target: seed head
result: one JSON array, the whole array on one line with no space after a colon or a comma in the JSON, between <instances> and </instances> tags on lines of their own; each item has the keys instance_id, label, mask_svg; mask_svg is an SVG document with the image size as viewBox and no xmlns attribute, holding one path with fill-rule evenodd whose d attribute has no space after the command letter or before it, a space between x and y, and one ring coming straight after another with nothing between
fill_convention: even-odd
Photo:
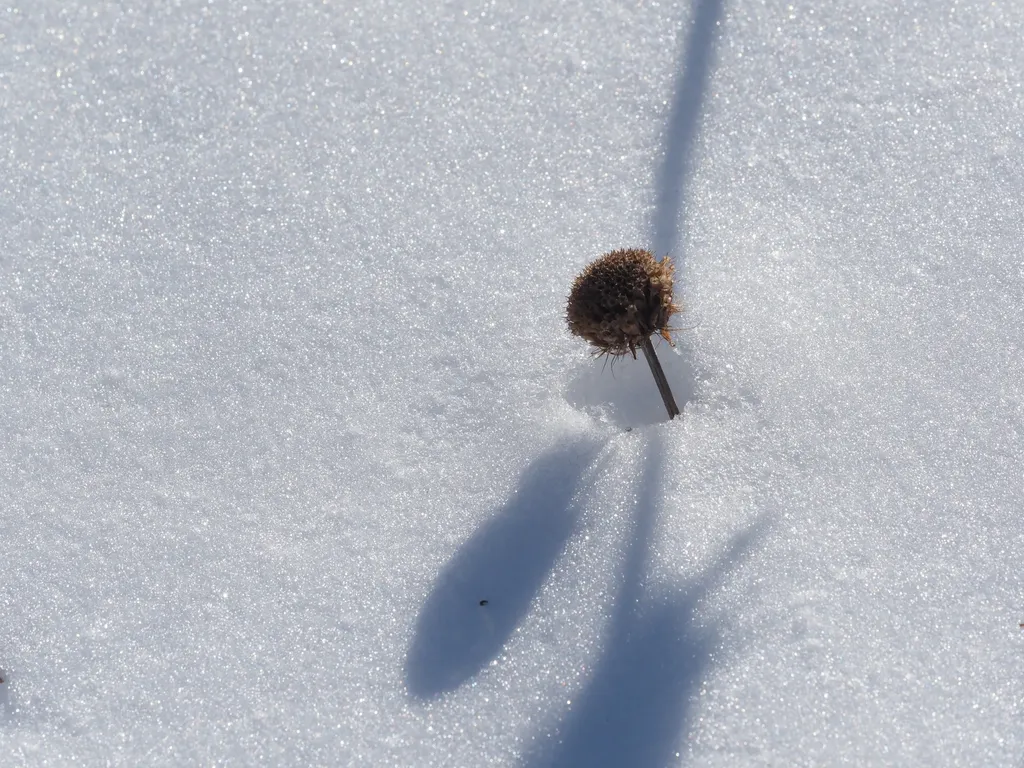
<instances>
[{"instance_id":1,"label":"seed head","mask_svg":"<svg viewBox=\"0 0 1024 768\"><path fill-rule=\"evenodd\" d=\"M620 356L629 352L636 358L636 349L653 333L658 332L671 344L669 320L680 309L673 301L673 285L674 265L668 256L658 262L650 251L639 249L627 249L610 252L589 264L575 280L567 302L566 318L570 332L587 340L602 355Z\"/></svg>"}]
</instances>

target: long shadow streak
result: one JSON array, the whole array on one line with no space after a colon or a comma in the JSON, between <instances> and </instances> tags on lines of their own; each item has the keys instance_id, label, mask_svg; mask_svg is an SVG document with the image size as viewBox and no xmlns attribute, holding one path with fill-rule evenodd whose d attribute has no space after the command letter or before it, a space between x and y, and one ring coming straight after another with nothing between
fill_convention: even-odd
<instances>
[{"instance_id":1,"label":"long shadow streak","mask_svg":"<svg viewBox=\"0 0 1024 768\"><path fill-rule=\"evenodd\" d=\"M697 0L675 85L672 107L666 130L665 156L656 176L656 203L652 223L652 244L656 254L675 254L680 232L680 218L684 188L692 168L691 155L699 131L702 106L713 62L718 23L723 16L724 0Z\"/></svg>"},{"instance_id":2,"label":"long shadow streak","mask_svg":"<svg viewBox=\"0 0 1024 768\"><path fill-rule=\"evenodd\" d=\"M758 538L764 525L758 523L734 537L726 549L685 588L664 590L656 597L645 590L650 549L656 522L663 457L659 434L651 437L631 538L625 557L622 579L603 652L588 684L574 702L572 710L527 759L528 766L661 768L672 763L686 729L689 707L709 667L717 633L713 628L700 628L693 619L696 606L712 590L716 589ZM666 131L664 160L655 177L656 199L652 222L652 246L657 254L671 254L681 263L678 247L684 190L692 169L692 154L699 130L702 107L713 62L718 23L724 14L724 0L697 0L683 52Z\"/></svg>"},{"instance_id":3,"label":"long shadow streak","mask_svg":"<svg viewBox=\"0 0 1024 768\"><path fill-rule=\"evenodd\" d=\"M689 710L709 669L718 634L714 628L701 628L694 620L695 608L709 592L719 587L760 536L763 526L760 522L735 536L729 544L701 574L682 588L665 588L652 595L646 588L649 555L657 516L663 461L660 439L654 435L648 451L631 539L625 557L622 580L603 651L588 684L574 699L571 712L550 733L526 764L532 768L608 767L661 768L679 762L676 756L687 729Z\"/></svg>"},{"instance_id":4,"label":"long shadow streak","mask_svg":"<svg viewBox=\"0 0 1024 768\"><path fill-rule=\"evenodd\" d=\"M560 446L538 457L526 470L514 495L456 552L441 573L420 612L406 662L406 683L409 693L418 698L432 698L461 686L495 659L525 615L578 524L578 511L574 500L587 470L601 449L599 442L576 443Z\"/></svg>"}]
</instances>

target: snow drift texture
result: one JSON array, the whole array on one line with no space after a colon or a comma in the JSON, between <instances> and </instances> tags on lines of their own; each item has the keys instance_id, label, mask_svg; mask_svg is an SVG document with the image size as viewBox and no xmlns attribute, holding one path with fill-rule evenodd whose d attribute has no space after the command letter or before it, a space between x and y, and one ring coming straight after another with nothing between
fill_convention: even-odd
<instances>
[{"instance_id":1,"label":"snow drift texture","mask_svg":"<svg viewBox=\"0 0 1024 768\"><path fill-rule=\"evenodd\" d=\"M185 0L164 3L13 0L0 10L0 733L5 765L322 764L372 766L1015 765L1024 760L1024 472L1024 269L1023 3L1007 2L652 3ZM602 366L564 329L564 296L581 266L617 247L648 247L677 261L678 350L657 346L685 414L669 424L643 359Z\"/></svg>"}]
</instances>

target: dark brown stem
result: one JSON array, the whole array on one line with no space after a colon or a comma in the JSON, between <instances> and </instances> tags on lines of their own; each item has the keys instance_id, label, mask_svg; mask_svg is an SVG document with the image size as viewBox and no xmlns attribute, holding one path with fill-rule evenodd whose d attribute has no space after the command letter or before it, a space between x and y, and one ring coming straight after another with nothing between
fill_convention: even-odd
<instances>
[{"instance_id":1,"label":"dark brown stem","mask_svg":"<svg viewBox=\"0 0 1024 768\"><path fill-rule=\"evenodd\" d=\"M680 414L661 364L656 355L650 336L643 341L642 348L663 400L670 419Z\"/></svg>"}]
</instances>

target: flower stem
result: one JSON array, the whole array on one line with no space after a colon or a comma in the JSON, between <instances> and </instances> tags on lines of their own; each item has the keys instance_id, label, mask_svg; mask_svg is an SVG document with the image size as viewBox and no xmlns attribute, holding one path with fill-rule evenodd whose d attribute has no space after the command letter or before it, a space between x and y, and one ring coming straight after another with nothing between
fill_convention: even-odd
<instances>
[{"instance_id":1,"label":"flower stem","mask_svg":"<svg viewBox=\"0 0 1024 768\"><path fill-rule=\"evenodd\" d=\"M651 339L647 337L642 344L642 348L668 413L670 420L680 413L659 360L656 355Z\"/></svg>"}]
</instances>

